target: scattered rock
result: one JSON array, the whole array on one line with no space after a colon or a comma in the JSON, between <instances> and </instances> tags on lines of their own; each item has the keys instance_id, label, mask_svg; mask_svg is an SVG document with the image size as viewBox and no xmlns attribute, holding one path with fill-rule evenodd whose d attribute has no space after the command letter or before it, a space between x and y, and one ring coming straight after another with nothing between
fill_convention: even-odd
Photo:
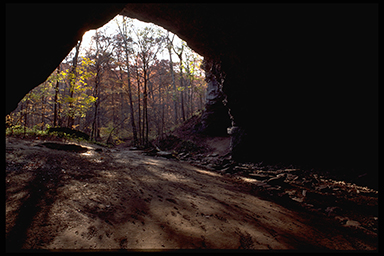
<instances>
[{"instance_id":1,"label":"scattered rock","mask_svg":"<svg viewBox=\"0 0 384 256\"><path fill-rule=\"evenodd\" d=\"M303 203L304 206L309 208L313 208L315 206L313 204Z\"/></svg>"},{"instance_id":2,"label":"scattered rock","mask_svg":"<svg viewBox=\"0 0 384 256\"><path fill-rule=\"evenodd\" d=\"M345 224L345 226L348 226L357 227L357 228L361 226L361 225L358 221L352 220L347 220Z\"/></svg>"},{"instance_id":3,"label":"scattered rock","mask_svg":"<svg viewBox=\"0 0 384 256\"><path fill-rule=\"evenodd\" d=\"M290 196L294 196L296 194L296 190L288 190L284 192Z\"/></svg>"},{"instance_id":4,"label":"scattered rock","mask_svg":"<svg viewBox=\"0 0 384 256\"><path fill-rule=\"evenodd\" d=\"M231 170L231 167L228 167L224 168L220 170L219 171L219 172L225 174L223 173L227 173L231 172L232 168Z\"/></svg>"},{"instance_id":5,"label":"scattered rock","mask_svg":"<svg viewBox=\"0 0 384 256\"><path fill-rule=\"evenodd\" d=\"M256 186L266 188L264 189L268 189L272 188L272 186L267 184L264 182L259 182L255 183Z\"/></svg>"},{"instance_id":6,"label":"scattered rock","mask_svg":"<svg viewBox=\"0 0 384 256\"><path fill-rule=\"evenodd\" d=\"M290 181L294 181L298 179L300 177L298 175L290 174L292 173L287 173L286 175L286 179L288 179Z\"/></svg>"},{"instance_id":7,"label":"scattered rock","mask_svg":"<svg viewBox=\"0 0 384 256\"><path fill-rule=\"evenodd\" d=\"M167 158L172 158L174 157L172 152L164 151L160 151L156 153L156 155Z\"/></svg>"},{"instance_id":8,"label":"scattered rock","mask_svg":"<svg viewBox=\"0 0 384 256\"><path fill-rule=\"evenodd\" d=\"M189 153L182 152L178 154L178 158L182 160L187 159L190 155L190 153Z\"/></svg>"},{"instance_id":9,"label":"scattered rock","mask_svg":"<svg viewBox=\"0 0 384 256\"><path fill-rule=\"evenodd\" d=\"M371 231L377 233L378 227L377 220L372 217L369 219L350 215L351 210L349 208L353 203L358 208L367 208L366 211L370 211L368 204L364 204L365 200L373 200L368 202L377 207L378 191L365 187L356 186L356 184L330 179L328 173L318 173L314 170L297 169L293 166L267 165L262 162L258 163L236 163L231 157L225 156L221 156L217 153L205 154L201 152L184 151L172 150L178 154L173 156L170 149L162 147L161 151L158 147L154 155L170 158L175 157L180 160L186 160L190 162L194 165L211 171L215 171L227 177L239 179L250 183L262 195L278 199L282 202L289 204L295 203L296 206L300 206L308 211L323 215L330 217L339 216L341 224L347 227L356 227L367 228ZM377 216L376 209L370 216ZM367 175L362 174L362 179ZM177 140L178 143L182 140Z\"/></svg>"},{"instance_id":10,"label":"scattered rock","mask_svg":"<svg viewBox=\"0 0 384 256\"><path fill-rule=\"evenodd\" d=\"M206 167L207 168L211 170L215 170L217 166L216 165L211 163L212 164L207 164Z\"/></svg>"},{"instance_id":11,"label":"scattered rock","mask_svg":"<svg viewBox=\"0 0 384 256\"><path fill-rule=\"evenodd\" d=\"M348 218L347 217L337 216L334 218L340 222L340 224L345 225L348 220Z\"/></svg>"},{"instance_id":12,"label":"scattered rock","mask_svg":"<svg viewBox=\"0 0 384 256\"><path fill-rule=\"evenodd\" d=\"M263 180L271 178L271 176L269 175L261 174L249 173L251 174L247 174L253 178L257 179L258 180Z\"/></svg>"},{"instance_id":13,"label":"scattered rock","mask_svg":"<svg viewBox=\"0 0 384 256\"><path fill-rule=\"evenodd\" d=\"M294 201L301 203L303 202L303 198L294 197L290 198Z\"/></svg>"},{"instance_id":14,"label":"scattered rock","mask_svg":"<svg viewBox=\"0 0 384 256\"><path fill-rule=\"evenodd\" d=\"M280 174L275 177L269 179L267 182L269 185L275 185L282 186L286 185L285 180L285 174L283 173L284 174Z\"/></svg>"},{"instance_id":15,"label":"scattered rock","mask_svg":"<svg viewBox=\"0 0 384 256\"><path fill-rule=\"evenodd\" d=\"M317 187L316 186L316 190L317 190L324 193L331 192L334 190L328 185L326 184L322 185L321 185Z\"/></svg>"},{"instance_id":16,"label":"scattered rock","mask_svg":"<svg viewBox=\"0 0 384 256\"><path fill-rule=\"evenodd\" d=\"M329 216L337 214L341 212L341 208L337 206L333 207L327 207L325 210L325 211L328 215Z\"/></svg>"}]
</instances>

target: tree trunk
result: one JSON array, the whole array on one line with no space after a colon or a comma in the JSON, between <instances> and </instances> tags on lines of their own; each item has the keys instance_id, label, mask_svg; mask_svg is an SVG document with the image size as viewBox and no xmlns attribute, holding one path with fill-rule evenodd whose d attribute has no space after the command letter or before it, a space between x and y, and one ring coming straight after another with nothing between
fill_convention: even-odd
<instances>
[{"instance_id":1,"label":"tree trunk","mask_svg":"<svg viewBox=\"0 0 384 256\"><path fill-rule=\"evenodd\" d=\"M168 46L167 48L169 53L170 67L170 71L172 80L172 84L174 95L173 94L174 110L174 116L175 126L178 122L178 118L177 103L177 99L176 95L177 93L175 79L174 72L173 68L172 55L171 49L174 38L174 34L171 41L168 37Z\"/></svg>"},{"instance_id":2,"label":"tree trunk","mask_svg":"<svg viewBox=\"0 0 384 256\"><path fill-rule=\"evenodd\" d=\"M141 127L141 111L140 88L140 79L138 69L136 64L136 72L137 86L137 90L138 108L138 124L139 138L140 144L143 144L143 135Z\"/></svg>"},{"instance_id":3,"label":"tree trunk","mask_svg":"<svg viewBox=\"0 0 384 256\"><path fill-rule=\"evenodd\" d=\"M98 61L96 64L96 74L95 85L94 94L93 96L97 99L94 104L94 116L92 126L91 134L90 139L95 141L98 136L97 137L97 132L99 128L97 124L98 113L99 101L99 88L101 76L100 71L100 64Z\"/></svg>"},{"instance_id":4,"label":"tree trunk","mask_svg":"<svg viewBox=\"0 0 384 256\"><path fill-rule=\"evenodd\" d=\"M41 130L45 129L44 128L45 116L45 97L42 93L41 102Z\"/></svg>"},{"instance_id":5,"label":"tree trunk","mask_svg":"<svg viewBox=\"0 0 384 256\"><path fill-rule=\"evenodd\" d=\"M24 120L24 138L27 131L26 132L27 127L26 129L27 125L27 101L25 101L25 105L23 102L21 105L21 111L25 110L24 111L24 113L22 112L20 112L24 114L24 116L23 114Z\"/></svg>"},{"instance_id":6,"label":"tree trunk","mask_svg":"<svg viewBox=\"0 0 384 256\"><path fill-rule=\"evenodd\" d=\"M72 66L71 74L73 74L73 76L71 76L70 85L70 97L73 98L74 92L74 87L75 85L77 72L76 72L78 56L80 47L82 41L82 37L78 42L76 46L75 57L74 55ZM72 100L69 105L69 111L68 122L67 126L70 128L72 128L74 123L74 108Z\"/></svg>"},{"instance_id":7,"label":"tree trunk","mask_svg":"<svg viewBox=\"0 0 384 256\"><path fill-rule=\"evenodd\" d=\"M95 66L96 70L95 84L93 96L94 98L95 96L96 100L94 103L94 114L90 139L96 141L97 136L98 138L97 132L99 128L97 120L98 118L98 112L100 97L99 88L101 80L101 59L99 56L99 39L97 29L96 31L96 53L95 55L97 59L96 60Z\"/></svg>"},{"instance_id":8,"label":"tree trunk","mask_svg":"<svg viewBox=\"0 0 384 256\"><path fill-rule=\"evenodd\" d=\"M129 62L128 45L125 45L126 61L127 72L128 88L128 94L130 107L131 123L133 133L134 145L135 146L139 145L138 144L137 132L134 115L134 110L132 98L131 81L130 77Z\"/></svg>"},{"instance_id":9,"label":"tree trunk","mask_svg":"<svg viewBox=\"0 0 384 256\"><path fill-rule=\"evenodd\" d=\"M60 64L57 69L57 79L55 87L54 105L54 111L53 126L55 127L57 126L58 112L57 106L58 104L58 99L59 85L59 81L58 77L60 72Z\"/></svg>"},{"instance_id":10,"label":"tree trunk","mask_svg":"<svg viewBox=\"0 0 384 256\"><path fill-rule=\"evenodd\" d=\"M185 115L184 100L184 89L182 89L180 93L181 97L181 106L182 118L183 122L186 120ZM182 77L180 79L181 88L183 88Z\"/></svg>"},{"instance_id":11,"label":"tree trunk","mask_svg":"<svg viewBox=\"0 0 384 256\"><path fill-rule=\"evenodd\" d=\"M111 103L110 103L112 106L112 119L113 127L114 127L116 122L117 122L116 112L115 95L115 83L112 83L112 85L108 85L112 87L111 94Z\"/></svg>"},{"instance_id":12,"label":"tree trunk","mask_svg":"<svg viewBox=\"0 0 384 256\"><path fill-rule=\"evenodd\" d=\"M61 127L63 123L62 117L61 112L62 114L61 104L58 100L57 105L57 122L58 126L60 126Z\"/></svg>"},{"instance_id":13,"label":"tree trunk","mask_svg":"<svg viewBox=\"0 0 384 256\"><path fill-rule=\"evenodd\" d=\"M182 63L182 56L184 48L184 45L182 45L182 46L179 53L173 48L174 51L179 58L180 60L180 85L181 91L180 89L181 102L181 106L182 118L184 122L185 120L184 101L184 91L183 80Z\"/></svg>"},{"instance_id":14,"label":"tree trunk","mask_svg":"<svg viewBox=\"0 0 384 256\"><path fill-rule=\"evenodd\" d=\"M183 80L182 63L182 52L184 51L181 51L179 55L178 53L178 56L180 60L180 85L181 91L180 89L181 103L181 109L183 123L186 120L185 115L185 111L184 94L185 93L184 90L185 90Z\"/></svg>"},{"instance_id":15,"label":"tree trunk","mask_svg":"<svg viewBox=\"0 0 384 256\"><path fill-rule=\"evenodd\" d=\"M136 127L134 114L134 110L132 96L131 82L131 78L129 64L129 52L128 35L127 37L128 32L128 28L126 20L126 17L123 18L122 28L119 23L117 24L121 36L122 36L124 44L124 47L126 58L127 78L128 94L130 109L131 123L133 135L134 145L137 146L139 142L138 141L137 129ZM140 132L140 116L139 118L139 134ZM140 106L138 110L140 114Z\"/></svg>"},{"instance_id":16,"label":"tree trunk","mask_svg":"<svg viewBox=\"0 0 384 256\"><path fill-rule=\"evenodd\" d=\"M24 120L24 138L26 135L26 131L28 124L28 114L29 104L29 100L28 98L25 102Z\"/></svg>"},{"instance_id":17,"label":"tree trunk","mask_svg":"<svg viewBox=\"0 0 384 256\"><path fill-rule=\"evenodd\" d=\"M100 133L100 117L99 113L100 109L98 106L97 119L97 124L96 135L96 139L100 139L101 138Z\"/></svg>"},{"instance_id":18,"label":"tree trunk","mask_svg":"<svg viewBox=\"0 0 384 256\"><path fill-rule=\"evenodd\" d=\"M147 101L148 97L147 92L148 80L147 73L147 69L145 68L143 70L144 84L143 103L143 131L145 126L144 146L148 146L148 137L149 131L148 122L148 118ZM143 65L145 66L145 64Z\"/></svg>"},{"instance_id":19,"label":"tree trunk","mask_svg":"<svg viewBox=\"0 0 384 256\"><path fill-rule=\"evenodd\" d=\"M188 108L188 113L187 117L189 117L193 114L194 110L194 104L193 97L194 93L193 86L194 77L189 68L187 63L186 68L188 84L187 87L189 92L188 99L188 104L189 110Z\"/></svg>"}]
</instances>

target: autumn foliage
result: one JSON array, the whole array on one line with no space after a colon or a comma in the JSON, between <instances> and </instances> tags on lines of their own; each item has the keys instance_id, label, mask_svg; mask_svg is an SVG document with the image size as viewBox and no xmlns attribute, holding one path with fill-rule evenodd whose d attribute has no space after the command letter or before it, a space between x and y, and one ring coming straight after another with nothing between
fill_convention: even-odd
<instances>
[{"instance_id":1,"label":"autumn foliage","mask_svg":"<svg viewBox=\"0 0 384 256\"><path fill-rule=\"evenodd\" d=\"M136 145L146 145L150 139L156 136L162 137L166 131L184 121L203 108L206 89L203 72L200 68L202 58L190 49L183 40L178 46L174 41L169 32L151 24L141 28L135 28L130 19L117 16L114 21L118 26L118 30L111 34L108 30L102 28L98 29L92 39L91 46L87 49L80 40L77 45L49 77L46 81L29 92L20 102L16 110L6 117L8 128L21 127L43 131L50 127L66 127L78 130L89 134L92 140L115 144L127 140ZM169 58L159 58L161 51L169 54Z\"/></svg>"}]
</instances>

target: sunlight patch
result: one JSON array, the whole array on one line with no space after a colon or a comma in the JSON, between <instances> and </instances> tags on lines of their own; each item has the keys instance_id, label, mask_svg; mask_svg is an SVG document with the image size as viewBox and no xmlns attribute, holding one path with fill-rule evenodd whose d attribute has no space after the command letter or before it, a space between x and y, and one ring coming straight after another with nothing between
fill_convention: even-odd
<instances>
[{"instance_id":1,"label":"sunlight patch","mask_svg":"<svg viewBox=\"0 0 384 256\"><path fill-rule=\"evenodd\" d=\"M220 174L205 170L200 169L196 169L194 170L200 173L210 175L210 176L221 177L221 176Z\"/></svg>"}]
</instances>

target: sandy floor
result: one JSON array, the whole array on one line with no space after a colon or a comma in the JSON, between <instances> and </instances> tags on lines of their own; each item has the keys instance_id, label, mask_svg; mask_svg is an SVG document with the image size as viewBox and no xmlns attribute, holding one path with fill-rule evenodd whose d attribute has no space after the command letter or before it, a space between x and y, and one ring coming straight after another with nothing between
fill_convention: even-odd
<instances>
[{"instance_id":1,"label":"sandy floor","mask_svg":"<svg viewBox=\"0 0 384 256\"><path fill-rule=\"evenodd\" d=\"M72 152L48 148L41 145L42 141L26 141L14 138L6 138L6 240L7 250L28 249L224 249L275 249L315 250L324 249L349 250L360 249L377 249L373 244L355 237L324 219L293 211L259 197L251 185L191 165L187 163L155 157L145 156L139 152L126 149L114 149L95 152L96 147L87 145L88 151Z\"/></svg>"}]
</instances>

